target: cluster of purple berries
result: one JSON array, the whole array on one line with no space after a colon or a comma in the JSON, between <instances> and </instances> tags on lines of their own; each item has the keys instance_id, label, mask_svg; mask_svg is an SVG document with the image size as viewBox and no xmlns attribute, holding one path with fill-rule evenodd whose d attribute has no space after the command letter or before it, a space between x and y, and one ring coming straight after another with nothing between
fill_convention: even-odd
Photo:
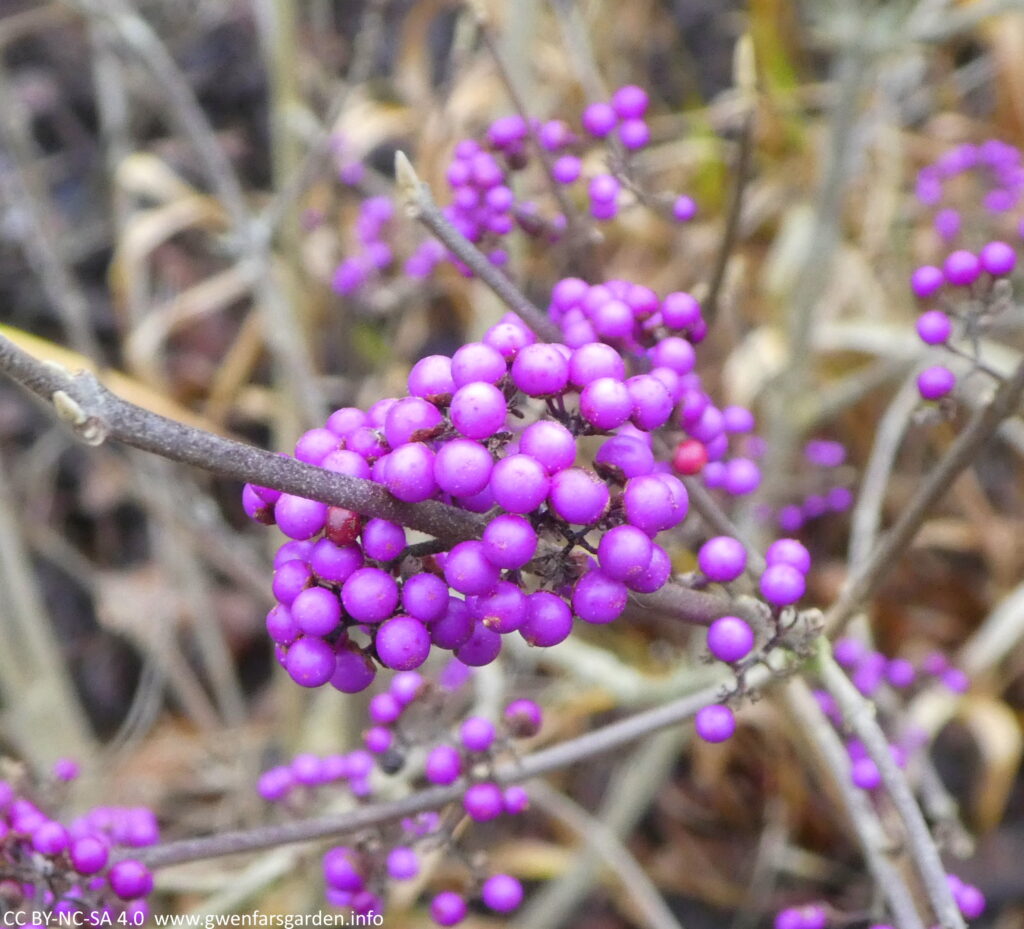
<instances>
[{"instance_id":1,"label":"cluster of purple berries","mask_svg":"<svg viewBox=\"0 0 1024 929\"><path fill-rule=\"evenodd\" d=\"M465 778L462 809L474 822L487 822L500 816L522 813L530 802L525 788L515 785L503 788L486 777L500 753L512 739L528 738L538 734L543 720L541 708L529 699L518 699L507 705L500 728L484 717L470 716L461 721L456 738L434 744L425 757L424 778L433 785L448 785ZM430 690L431 684L414 671L395 675L388 690L373 697L369 705L370 726L364 735L369 750L324 757L300 753L289 764L269 769L259 778L259 793L267 800L278 802L294 796L294 792L344 780L354 795L364 799L372 793L370 778L376 753L379 765L391 774L384 757L392 747L404 713ZM330 848L323 860L327 900L334 905L350 909L357 914L381 913L384 884L414 879L420 872L420 858L416 845L432 847L452 841L451 830L437 812L402 821L402 834L386 844L378 835L356 845ZM507 913L519 906L524 892L518 881L509 875L498 874L478 879L473 889L486 907L497 913ZM468 912L467 894L446 890L435 895L430 906L434 920L444 927L457 924ZM410 731L402 732L403 749L409 747Z\"/></svg>"},{"instance_id":2,"label":"cluster of purple berries","mask_svg":"<svg viewBox=\"0 0 1024 929\"><path fill-rule=\"evenodd\" d=\"M338 265L333 276L332 285L337 294L348 295L355 293L374 276L388 269L394 261L393 247L386 240L394 214L394 206L391 199L385 196L374 196L366 199L362 202L355 225L358 248Z\"/></svg>"},{"instance_id":3,"label":"cluster of purple berries","mask_svg":"<svg viewBox=\"0 0 1024 929\"><path fill-rule=\"evenodd\" d=\"M766 519L774 519L781 532L797 533L809 522L828 515L846 512L853 504L853 492L847 485L840 470L846 461L847 451L841 443L832 440L816 439L806 442L803 452L803 460L809 470L801 480L812 486L803 492L797 499L773 509L767 506L757 510Z\"/></svg>"},{"instance_id":4,"label":"cluster of purple berries","mask_svg":"<svg viewBox=\"0 0 1024 929\"><path fill-rule=\"evenodd\" d=\"M966 143L950 149L934 162L918 171L915 191L918 199L924 206L938 207L946 197L944 185L959 174L973 173L987 188L982 197L982 206L991 213L1006 213L1016 207L1024 190L1024 169L1020 149L994 138L977 145ZM961 218L958 211L948 208L937 212L934 223L937 233L947 241L956 238L961 228Z\"/></svg>"},{"instance_id":5,"label":"cluster of purple berries","mask_svg":"<svg viewBox=\"0 0 1024 929\"><path fill-rule=\"evenodd\" d=\"M503 635L519 632L530 644L546 646L560 642L570 633L574 614L589 623L610 623L624 611L629 591L654 592L670 575L669 555L654 540L659 532L675 527L687 516L688 498L681 481L655 464L649 431L666 424L674 405L669 391L654 374L626 378L624 358L610 345L594 342L577 347L541 343L513 316L491 328L482 342L465 345L451 357L433 355L416 363L409 376L409 397L379 401L366 412L350 407L334 412L325 426L302 435L294 449L297 459L332 471L379 482L401 501L439 500L479 513L499 508L480 539L461 542L445 553L411 558L402 526L266 488L246 486L242 503L252 519L275 524L290 538L276 554L273 590L279 604L266 617L281 662L296 682L311 688L328 683L348 693L365 689L374 678L376 664L400 671L419 668L434 646L451 651L468 666L484 665L498 656ZM598 450L595 469L575 466L578 436L616 432ZM528 587L523 572L535 558L545 562ZM541 416L523 429L517 421L535 408ZM550 549L558 540L569 543L560 551ZM576 549L583 542L597 559Z\"/></svg>"},{"instance_id":6,"label":"cluster of purple berries","mask_svg":"<svg viewBox=\"0 0 1024 929\"><path fill-rule=\"evenodd\" d=\"M48 815L22 790L6 781L0 781L0 853L4 862L4 875L0 883L0 895L8 907L47 911L67 919L103 919L142 926L150 916L146 898L153 889L153 876L140 861L122 855L129 849L146 847L159 842L159 829L153 812L145 808L97 807L66 825ZM77 765L67 758L56 762L53 772L56 781L67 782L77 777Z\"/></svg>"},{"instance_id":7,"label":"cluster of purple berries","mask_svg":"<svg viewBox=\"0 0 1024 929\"><path fill-rule=\"evenodd\" d=\"M970 298L991 294L993 282L1011 276L1017 264L1017 255L1013 246L1002 240L990 240L975 251L961 247L948 253L940 266L925 264L916 268L910 278L911 291L920 302L930 304L918 317L916 328L919 337L927 346L946 347L953 336L955 323L960 322L965 332L970 331L978 310L969 301L958 311L952 304L956 290L966 291ZM955 175L970 171L981 173L990 186L983 198L984 207L992 212L1002 213L1015 208L1024 189L1024 167L1019 149L996 140L990 140L980 145L960 145L918 173L917 196L928 207L938 207L944 199L943 183ZM937 364L920 371L917 382L921 398L927 401L938 401L950 395L956 385L956 374L945 365ZM934 222L937 232L944 241L951 242L961 234L961 212L950 206L936 211ZM1024 237L1023 222L1020 231Z\"/></svg>"},{"instance_id":8,"label":"cluster of purple berries","mask_svg":"<svg viewBox=\"0 0 1024 929\"><path fill-rule=\"evenodd\" d=\"M451 199L441 212L465 238L476 245L494 266L503 266L509 261L503 238L516 230L548 242L557 241L567 228L567 217L558 211L544 218L533 200L520 198L514 190L512 176L531 165L530 144L537 144L550 159L551 179L568 190L580 185L591 218L609 222L618 215L624 187L622 180L611 171L586 172L584 158L588 144L614 138L625 152L636 152L647 145L651 134L644 118L650 102L644 89L629 84L617 90L610 101L588 105L581 117L582 135L574 132L564 120L530 121L519 115L502 116L491 123L480 139L466 138L457 143L445 173ZM391 262L392 247L376 236L367 241L361 234L363 251L342 261L334 277L334 289L343 294L354 293ZM434 240L426 240L409 255L403 267L407 277L428 278L442 261L448 261L467 277L473 275L471 270ZM689 222L698 210L691 196L680 195L672 200L670 213L677 222ZM344 180L354 174L352 164L343 168Z\"/></svg>"}]
</instances>

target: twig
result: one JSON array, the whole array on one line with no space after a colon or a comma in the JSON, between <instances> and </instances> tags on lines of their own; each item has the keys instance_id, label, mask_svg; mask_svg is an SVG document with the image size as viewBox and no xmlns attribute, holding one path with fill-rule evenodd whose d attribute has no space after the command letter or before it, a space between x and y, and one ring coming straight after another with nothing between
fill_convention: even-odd
<instances>
[{"instance_id":1,"label":"twig","mask_svg":"<svg viewBox=\"0 0 1024 929\"><path fill-rule=\"evenodd\" d=\"M390 0L371 0L366 4L353 46L352 62L343 86L335 96L323 121L323 128L317 132L301 162L276 193L257 220L268 239L280 228L284 218L323 170L332 150L333 128L346 104L353 88L362 85L369 77L383 32L384 11Z\"/></svg>"},{"instance_id":2,"label":"twig","mask_svg":"<svg viewBox=\"0 0 1024 929\"><path fill-rule=\"evenodd\" d=\"M868 557L877 539L886 493L899 448L913 413L921 400L914 378L907 380L887 408L878 425L868 463L864 471L856 504L851 516L851 527L848 551L848 564L854 569L863 564Z\"/></svg>"},{"instance_id":3,"label":"twig","mask_svg":"<svg viewBox=\"0 0 1024 929\"><path fill-rule=\"evenodd\" d=\"M155 867L264 849L286 844L349 834L424 811L435 810L461 797L466 785L457 783L452 786L427 788L394 802L369 805L351 812L219 834L214 836L173 842L145 850L133 850L132 855ZM661 729L677 725L692 717L702 708L720 699L721 687L717 685L635 715L501 766L494 772L499 783L508 784L522 782L614 750ZM753 686L763 685L771 676L757 668L747 681Z\"/></svg>"},{"instance_id":4,"label":"twig","mask_svg":"<svg viewBox=\"0 0 1024 929\"><path fill-rule=\"evenodd\" d=\"M450 543L479 537L487 523L483 517L436 501L407 504L392 497L382 485L367 480L341 475L170 420L133 404L108 391L91 373L81 372L73 376L58 366L41 362L0 335L0 370L47 402L51 402L87 444L99 444L107 438L232 479L270 487L408 526ZM732 601L671 583L656 593L634 598L642 606L662 611L684 621L705 625L737 608Z\"/></svg>"},{"instance_id":5,"label":"twig","mask_svg":"<svg viewBox=\"0 0 1024 929\"><path fill-rule=\"evenodd\" d=\"M669 909L654 883L616 834L604 823L589 813L569 797L540 781L533 785L530 791L531 801L567 826L586 844L587 848L603 859L610 872L615 876L635 907L638 924L655 929L682 929L681 925Z\"/></svg>"},{"instance_id":6,"label":"twig","mask_svg":"<svg viewBox=\"0 0 1024 929\"><path fill-rule=\"evenodd\" d=\"M597 820L604 829L620 839L629 836L651 804L652 797L663 786L666 776L677 759L686 734L680 727L654 736L619 764L597 814ZM531 897L527 905L518 915L514 929L555 929L569 921L598 878L597 870L601 860L597 850L588 846L581 849L568 868L555 879L549 881Z\"/></svg>"},{"instance_id":7,"label":"twig","mask_svg":"<svg viewBox=\"0 0 1024 929\"><path fill-rule=\"evenodd\" d=\"M888 842L877 814L865 793L854 785L851 778L849 756L833 727L818 706L803 678L793 678L781 693L785 705L798 724L799 731L804 734L816 749L823 768L836 788L848 823L854 830L868 869L886 900L898 929L925 929L914 902L913 894L886 855L885 849Z\"/></svg>"},{"instance_id":8,"label":"twig","mask_svg":"<svg viewBox=\"0 0 1024 929\"><path fill-rule=\"evenodd\" d=\"M424 225L482 281L541 338L549 342L559 342L562 336L558 326L542 311L530 302L526 296L444 217L436 205L427 185L420 180L406 155L398 151L395 160L395 172L399 193L410 216Z\"/></svg>"},{"instance_id":9,"label":"twig","mask_svg":"<svg viewBox=\"0 0 1024 929\"><path fill-rule=\"evenodd\" d=\"M902 771L893 759L888 740L876 721L872 704L862 696L833 658L827 641L823 638L819 640L818 667L824 687L834 698L845 722L863 744L868 755L877 767L886 790L904 826L908 850L920 875L931 906L944 929L967 929L948 885L944 866L920 808Z\"/></svg>"},{"instance_id":10,"label":"twig","mask_svg":"<svg viewBox=\"0 0 1024 929\"><path fill-rule=\"evenodd\" d=\"M916 534L931 508L949 488L958 475L970 465L982 447L995 432L1003 420L1017 411L1024 393L1024 363L999 387L991 401L977 409L966 426L919 488L894 525L874 549L870 557L857 567L837 600L825 615L826 629L830 635L838 634L857 610L862 602L874 592Z\"/></svg>"},{"instance_id":11,"label":"twig","mask_svg":"<svg viewBox=\"0 0 1024 929\"><path fill-rule=\"evenodd\" d=\"M737 240L745 192L750 178L750 164L753 152L757 110L757 79L753 40L749 33L741 36L736 45L733 62L734 82L745 110L740 127L739 148L728 214L719 249L717 253L708 294L703 303L702 313L709 325L714 322L728 264Z\"/></svg>"},{"instance_id":12,"label":"twig","mask_svg":"<svg viewBox=\"0 0 1024 929\"><path fill-rule=\"evenodd\" d=\"M492 32L487 14L479 0L470 0L469 5L476 19L477 27L484 42L495 63L500 78L515 109L526 125L529 138L542 165L547 183L567 223L567 240L574 260L584 277L593 278L592 260L587 247L590 235L586 224L562 185L554 178L554 163L551 154L540 142L535 122L531 118L524 99L516 85L506 61Z\"/></svg>"}]
</instances>

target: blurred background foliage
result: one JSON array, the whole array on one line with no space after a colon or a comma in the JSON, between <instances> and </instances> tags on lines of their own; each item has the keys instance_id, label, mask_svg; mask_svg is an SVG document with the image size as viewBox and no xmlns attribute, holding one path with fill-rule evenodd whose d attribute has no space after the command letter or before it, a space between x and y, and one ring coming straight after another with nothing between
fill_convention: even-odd
<instances>
[{"instance_id":1,"label":"blurred background foliage","mask_svg":"<svg viewBox=\"0 0 1024 929\"><path fill-rule=\"evenodd\" d=\"M0 329L39 356L96 369L116 393L168 416L282 450L330 409L400 393L409 363L478 335L504 312L490 293L447 268L425 283L387 274L353 298L331 289L333 268L354 246L352 227L362 194L388 191L394 152L406 151L443 202L444 167L454 144L512 108L470 8L447 0L2 0L0 17ZM639 163L648 190L691 193L701 213L683 228L639 208L603 229L594 250L601 275L705 294L734 184L747 100L733 87L733 45L747 31L756 49L758 88L748 182L713 333L702 349L701 372L725 402L755 406L767 432L841 439L854 469L866 461L881 417L918 356L907 277L914 264L940 257L940 243L912 192L913 174L952 144L994 137L1024 145L1024 14L1019 3L654 0L486 0L482 4L532 116L576 119L583 105L628 82L651 92L653 142ZM0 382L0 746L13 772L43 771L58 754L81 758L87 774L65 802L150 803L170 838L257 823L268 816L252 788L258 771L299 750L340 751L359 740L360 698L300 693L274 665L261 620L269 604L270 533L245 524L235 485L118 447L87 449L15 388ZM875 637L891 655L958 649L977 686L961 703L912 707L913 722L939 733L935 760L979 848L958 870L993 902L986 926L1024 926L1024 785L1020 773L1024 667L1023 425L1018 418L951 490L875 602ZM615 825L688 927L764 925L765 913L824 890L855 910L871 898L853 843L806 765L801 737L767 699L744 710L741 733L725 747L684 746L684 733L667 733L623 757L565 772L552 783ZM553 713L546 740L573 735L616 710L700 680L699 641L655 618L579 637L598 652L510 658L493 687L543 689ZM564 878L580 839L539 809L511 828L475 830L497 866L554 889L522 924L620 928L636 924L613 875L596 872L574 890ZM317 859L310 849L284 848L253 859L186 865L159 875L167 910L296 912L322 905ZM954 434L961 412L909 430L884 500L891 517ZM845 576L846 519L811 523L804 537L815 553L812 600L826 606ZM513 249L511 272L537 301L574 265L565 251L524 243ZM961 205L980 238L1017 236L974 207L967 188ZM358 192L338 182L338 169L356 159L369 168ZM389 926L427 924L410 901L396 900ZM995 351L1020 352L1020 330L1001 333ZM423 234L399 215L400 236L411 248ZM681 544L676 567L693 565Z\"/></svg>"}]
</instances>

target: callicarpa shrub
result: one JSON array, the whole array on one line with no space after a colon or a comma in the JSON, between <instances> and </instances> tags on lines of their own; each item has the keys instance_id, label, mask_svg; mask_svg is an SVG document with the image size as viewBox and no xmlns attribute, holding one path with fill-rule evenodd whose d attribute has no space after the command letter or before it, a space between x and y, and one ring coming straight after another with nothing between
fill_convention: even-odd
<instances>
[{"instance_id":1,"label":"callicarpa shrub","mask_svg":"<svg viewBox=\"0 0 1024 929\"><path fill-rule=\"evenodd\" d=\"M628 84L570 118L541 121L516 112L455 143L444 172L446 202L438 207L403 154L396 159L397 196L367 195L331 283L339 296L367 295L399 278L423 281L452 271L490 286L508 310L476 340L414 362L402 395L337 409L298 438L290 457L257 450L143 413L83 375L71 378L0 339L0 363L7 373L48 400L92 444L111 438L245 481L240 502L248 517L283 534L268 584L275 602L264 622L278 664L299 688L362 695L360 745L266 764L255 786L271 825L162 844L152 811L100 806L67 823L47 814L29 782L0 781L0 897L7 904L50 914L101 914L139 925L147 919L154 870L173 863L319 838L325 903L365 920L383 915L399 896L445 927L473 918L514 919L534 889L512 863L481 850L501 828L521 828L534 804L551 802L539 777L666 728L686 725L708 754L756 729L747 709L766 687L782 681L791 715L821 758L872 880L870 901L822 889L772 913L775 929L962 927L986 909L982 892L948 871L936 845L937 817L913 793L930 764L928 731L910 722L909 701L927 693L963 694L971 682L944 654L888 653L850 624L939 497L1022 400L1024 366L1008 377L982 357L981 335L1010 314L1018 245L992 236L952 198L951 178L965 174L988 215L1013 215L1024 181L1019 151L997 140L957 147L920 172L915 191L945 252L911 272L907 299L921 304L915 331L925 346L913 379L920 428L978 407L887 534L854 561L847 583L819 610L811 529L851 510L858 490L853 452L830 434L797 437L791 479L782 489L762 486L778 441L747 406L729 403L704 350L713 340L718 285L691 292L601 273L596 259L531 287L544 296L537 306L517 287L513 256L526 247L593 254L600 233L642 211L684 236L700 213L696 197L677 191L651 192L639 161L655 133L648 93ZM506 654L580 654L613 631L593 627L646 622L652 613L697 630L713 683L573 737L527 683L490 705L477 697ZM366 168L337 146L340 181L360 191ZM650 879L635 866L629 877L664 926ZM74 780L75 762L64 759L50 780ZM616 836L598 843L629 859ZM889 852L899 842L907 851L898 868ZM412 219L431 235L418 240ZM982 380L989 394L966 390Z\"/></svg>"}]
</instances>

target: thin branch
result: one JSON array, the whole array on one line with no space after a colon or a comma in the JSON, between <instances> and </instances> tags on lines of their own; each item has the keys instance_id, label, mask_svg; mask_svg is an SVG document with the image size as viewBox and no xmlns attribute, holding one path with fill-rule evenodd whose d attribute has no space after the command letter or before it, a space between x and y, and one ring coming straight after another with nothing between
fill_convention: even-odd
<instances>
[{"instance_id":1,"label":"thin branch","mask_svg":"<svg viewBox=\"0 0 1024 929\"><path fill-rule=\"evenodd\" d=\"M609 827L567 796L541 781L532 786L530 793L532 802L573 831L586 846L604 860L605 865L618 881L636 910L637 923L650 929L682 929L681 924L669 909L654 883L629 850Z\"/></svg>"},{"instance_id":2,"label":"thin branch","mask_svg":"<svg viewBox=\"0 0 1024 929\"><path fill-rule=\"evenodd\" d=\"M750 164L752 158L756 112L752 105L743 118L739 138L739 146L728 214L711 276L708 294L702 304L702 315L710 326L715 320L727 269L738 238L744 197L750 178Z\"/></svg>"},{"instance_id":3,"label":"thin branch","mask_svg":"<svg viewBox=\"0 0 1024 929\"><path fill-rule=\"evenodd\" d=\"M781 694L786 706L799 728L816 749L824 770L836 787L846 819L856 835L868 869L885 898L896 925L897 929L924 929L924 925L915 905L913 894L885 852L889 841L866 793L852 783L849 756L834 729L817 704L803 678L793 678Z\"/></svg>"},{"instance_id":4,"label":"thin branch","mask_svg":"<svg viewBox=\"0 0 1024 929\"><path fill-rule=\"evenodd\" d=\"M426 788L397 801L368 805L354 811L199 838L172 842L148 849L133 850L132 855L153 868L270 848L286 844L346 835L429 810L437 810L461 797L465 789L464 782L448 786ZM503 784L522 782L614 750L664 728L677 725L694 716L701 708L720 699L722 688L719 684L655 708L639 713L586 734L500 766L495 770L496 780ZM750 675L748 683L758 687L769 680L770 674L759 669Z\"/></svg>"},{"instance_id":5,"label":"thin branch","mask_svg":"<svg viewBox=\"0 0 1024 929\"><path fill-rule=\"evenodd\" d=\"M562 337L561 331L548 315L532 304L507 276L488 261L486 257L447 220L436 206L428 186L420 180L405 154L398 151L395 161L395 172L399 193L406 206L407 213L426 227L482 281L541 338L549 342L559 342Z\"/></svg>"},{"instance_id":6,"label":"thin branch","mask_svg":"<svg viewBox=\"0 0 1024 929\"><path fill-rule=\"evenodd\" d=\"M903 772L892 757L889 742L876 720L873 704L863 697L833 658L827 642L823 637L819 642L818 668L824 686L835 700L845 722L863 744L868 755L878 768L882 781L905 829L908 850L920 875L931 906L944 929L966 929L966 925L948 885L945 869L926 822Z\"/></svg>"},{"instance_id":7,"label":"thin branch","mask_svg":"<svg viewBox=\"0 0 1024 929\"><path fill-rule=\"evenodd\" d=\"M1000 386L991 401L976 410L966 428L961 432L943 457L921 485L892 528L874 549L870 557L855 569L839 597L825 615L826 629L830 635L838 634L862 604L880 585L901 554L910 544L932 507L945 493L956 479L973 461L982 447L994 434L1003 420L1016 413L1024 395L1024 362L1011 377Z\"/></svg>"},{"instance_id":8,"label":"thin branch","mask_svg":"<svg viewBox=\"0 0 1024 929\"><path fill-rule=\"evenodd\" d=\"M589 248L590 231L563 186L554 178L554 162L551 154L540 142L535 121L531 118L524 99L516 85L506 61L493 34L487 13L479 2L470 2L480 35L495 63L500 78L515 109L526 125L529 138L542 165L547 183L567 223L567 240L574 259L579 266L584 277L592 277L594 270Z\"/></svg>"},{"instance_id":9,"label":"thin branch","mask_svg":"<svg viewBox=\"0 0 1024 929\"><path fill-rule=\"evenodd\" d=\"M417 529L449 544L480 536L487 523L484 517L435 501L404 503L391 496L383 486L372 481L339 474L170 420L129 402L108 391L90 372L71 375L59 366L41 362L0 335L0 371L57 408L58 415L69 421L79 437L89 444L99 444L107 438L235 480L257 484L356 511L363 515L384 519ZM718 617L736 611L738 605L726 599L670 583L656 593L636 596L635 601L644 607L660 610L681 620L706 625Z\"/></svg>"}]
</instances>

